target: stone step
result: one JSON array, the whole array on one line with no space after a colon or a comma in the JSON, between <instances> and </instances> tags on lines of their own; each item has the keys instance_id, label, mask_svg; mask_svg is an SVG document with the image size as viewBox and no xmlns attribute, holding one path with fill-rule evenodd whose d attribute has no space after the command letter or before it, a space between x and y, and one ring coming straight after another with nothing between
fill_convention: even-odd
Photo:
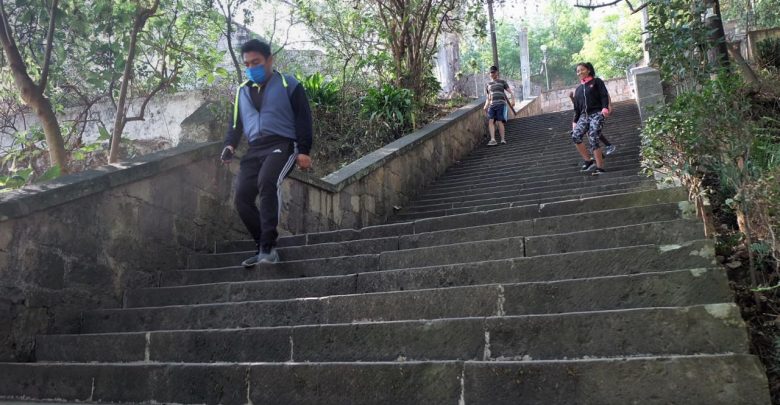
<instances>
[{"instance_id":1,"label":"stone step","mask_svg":"<svg viewBox=\"0 0 780 405\"><path fill-rule=\"evenodd\" d=\"M539 204L531 204L482 212L468 213L446 217L418 219L412 222L386 224L357 229L346 229L280 238L280 246L312 245L322 243L339 242L362 239L372 239L451 229L553 216L630 207L674 202L687 201L687 192L680 188L659 189L631 193L624 193ZM227 241L217 244L217 252L248 251L254 249L254 241Z\"/></svg>"},{"instance_id":2,"label":"stone step","mask_svg":"<svg viewBox=\"0 0 780 405\"><path fill-rule=\"evenodd\" d=\"M509 170L497 173L476 173L465 179L443 177L429 186L421 196L428 193L435 194L478 187L491 187L512 184L522 187L533 187L535 183L582 178L586 175L580 171L581 161L569 160L571 161L551 167L540 167L532 166L517 170ZM635 169L635 174L640 174L640 166L636 159L624 159L608 168L614 171L620 171Z\"/></svg>"},{"instance_id":3,"label":"stone step","mask_svg":"<svg viewBox=\"0 0 780 405\"><path fill-rule=\"evenodd\" d=\"M507 136L508 144L493 146L481 145L472 153L462 159L459 163L447 170L462 170L481 165L491 163L491 158L510 162L524 161L532 163L542 160L549 160L550 156L557 155L568 156L566 155L580 156L570 137L570 131L559 131L549 131L539 140L528 139L527 135L510 131ZM617 152L638 148L641 144L640 138L635 135L618 135L609 137L613 145L617 147Z\"/></svg>"},{"instance_id":4,"label":"stone step","mask_svg":"<svg viewBox=\"0 0 780 405\"><path fill-rule=\"evenodd\" d=\"M509 175L493 180L489 183L467 184L445 188L429 190L412 201L412 203L422 203L428 201L439 201L447 198L469 196L477 194L500 193L509 191L528 190L543 190L555 187L573 187L598 183L603 184L614 183L627 180L629 178L646 177L638 173L639 168L630 168L623 170L612 170L609 176L605 177L574 175L569 171L566 176L540 180L532 179L526 179L521 175Z\"/></svg>"},{"instance_id":5,"label":"stone step","mask_svg":"<svg viewBox=\"0 0 780 405\"><path fill-rule=\"evenodd\" d=\"M287 404L292 405L329 404L453 404L486 405L523 403L531 405L568 404L640 404L657 405L682 404L770 405L767 380L759 360L754 356L742 354L709 354L703 355L550 361L487 361L369 362L339 363L136 363L124 364L0 363L0 396L5 399L34 398L94 402L154 403Z\"/></svg>"},{"instance_id":6,"label":"stone step","mask_svg":"<svg viewBox=\"0 0 780 405\"><path fill-rule=\"evenodd\" d=\"M683 219L621 226L542 236L512 237L428 246L428 243L447 243L446 235L434 235L429 238L407 238L402 246L398 239L380 239L361 241L357 247L373 243L375 248L382 252L373 255L378 257L378 265L380 269L389 269L472 262L481 260L500 259L575 251L647 244L669 244L698 239L703 236L702 226L698 221ZM248 256L244 253L193 256L189 259L191 270L226 267ZM283 250L280 255L287 266L305 265L309 262L318 262L322 265L344 265L343 261L348 261L371 255L349 255L336 257L309 258L298 260L290 260L285 258ZM336 253L339 246L331 245L320 251L312 250L311 255L326 252L331 246ZM280 264L262 264L261 267L275 267ZM418 243L426 246L421 248L413 247ZM394 249L382 250L386 246L394 247ZM301 249L303 255L307 254L307 250Z\"/></svg>"},{"instance_id":7,"label":"stone step","mask_svg":"<svg viewBox=\"0 0 780 405\"><path fill-rule=\"evenodd\" d=\"M435 232L374 239L368 239L279 248L280 256L285 260L301 260L319 258L379 253L387 251L434 246L464 242L522 236L527 236L583 230L676 219L682 218L686 215L690 216L688 205L676 203L663 204L584 213L521 221ZM194 255L190 257L190 263L201 267L218 267L226 263L236 264L253 253L253 241L248 251L223 254Z\"/></svg>"},{"instance_id":8,"label":"stone step","mask_svg":"<svg viewBox=\"0 0 780 405\"><path fill-rule=\"evenodd\" d=\"M568 186L555 186L540 190L533 189L529 190L522 189L503 193L477 194L464 197L444 198L437 202L428 201L422 202L415 201L405 209L402 213L413 213L457 208L514 202L522 203L526 201L538 201L549 198L566 199L570 196L607 191L614 191L646 185L654 188L656 184L654 180L635 176L621 177L621 181L614 181L608 182L594 181L587 184L580 184Z\"/></svg>"},{"instance_id":9,"label":"stone step","mask_svg":"<svg viewBox=\"0 0 780 405\"><path fill-rule=\"evenodd\" d=\"M632 177L638 180L650 180L641 172L641 168L633 162L623 166L616 166L609 169L605 176L593 176L591 172L581 172L579 166L560 170L549 170L529 177L524 174L516 174L512 173L464 182L457 182L441 187L432 187L424 193L420 194L404 205L411 205L423 201L444 198L478 194L497 193L515 190L523 190L554 191L564 189L560 186L572 185L572 187L599 184L607 184L615 180L625 180Z\"/></svg>"},{"instance_id":10,"label":"stone step","mask_svg":"<svg viewBox=\"0 0 780 405\"><path fill-rule=\"evenodd\" d=\"M131 290L126 293L125 306L131 308L142 307L299 298L423 289L496 283L511 283L558 280L700 268L714 266L714 250L710 241L697 241L678 245L648 245L499 260L462 264L391 270L338 268L331 272L328 268L313 267L305 271L296 269L286 273L269 272L276 267L247 270L241 268L180 272L174 286ZM599 266L586 266L582 263L600 262Z\"/></svg>"},{"instance_id":11,"label":"stone step","mask_svg":"<svg viewBox=\"0 0 780 405\"><path fill-rule=\"evenodd\" d=\"M504 316L594 311L637 308L689 306L728 302L733 299L723 269L696 269L546 282L482 285L421 290L324 297L313 299L276 300L128 309L113 309L85 311L82 318L82 333L134 332L160 330L219 329L263 326L281 326L471 317Z\"/></svg>"},{"instance_id":12,"label":"stone step","mask_svg":"<svg viewBox=\"0 0 780 405\"><path fill-rule=\"evenodd\" d=\"M732 303L676 308L652 308L543 315L469 318L411 321L216 330L168 331L135 333L38 336L36 340L36 360L47 362L167 362L204 363L219 362L304 362L468 360L547 360L604 357L624 357L640 355L682 355L735 352L747 354L749 350L746 329L737 306Z\"/></svg>"},{"instance_id":13,"label":"stone step","mask_svg":"<svg viewBox=\"0 0 780 405\"><path fill-rule=\"evenodd\" d=\"M509 173L526 173L530 175L542 173L546 170L552 170L570 168L577 168L582 162L582 158L575 150L570 153L548 156L547 155L529 161L514 159L503 160L496 158L492 160L487 159L486 166L476 165L462 165L463 169L446 173L435 182L434 186L455 182L500 176ZM620 164L634 163L638 165L638 147L623 152L619 152L606 158L605 163L607 168Z\"/></svg>"},{"instance_id":14,"label":"stone step","mask_svg":"<svg viewBox=\"0 0 780 405\"><path fill-rule=\"evenodd\" d=\"M433 193L421 195L407 203L405 207L423 206L437 204L513 196L519 193L533 194L588 188L596 186L622 184L629 182L646 181L653 181L638 173L638 169L634 167L610 172L608 176L593 176L581 173L538 181L524 182L509 180L501 180L489 183L484 183L481 188L474 185L464 185L452 190L437 190Z\"/></svg>"},{"instance_id":15,"label":"stone step","mask_svg":"<svg viewBox=\"0 0 780 405\"><path fill-rule=\"evenodd\" d=\"M656 189L656 185L650 181L643 181L632 187L625 186L612 190L593 192L585 188L581 194L574 194L531 199L507 202L497 202L489 204L476 205L440 210L435 210L407 213L400 213L391 218L389 222L394 223L414 221L422 219L432 219L436 217L448 217L463 214L482 212L488 212L505 208L519 207L539 204L540 205L557 202L585 199L595 197L604 197L619 194L635 194L645 191L651 191Z\"/></svg>"},{"instance_id":16,"label":"stone step","mask_svg":"<svg viewBox=\"0 0 780 405\"><path fill-rule=\"evenodd\" d=\"M509 151L518 154L533 152L542 149L561 149L572 145L571 138L571 125L568 121L555 121L536 125L517 125L516 121L509 124L506 131L508 144L495 147L490 147L482 145L471 153L467 158L475 158L485 154L496 153L496 152L487 152L486 149L492 149L500 152ZM639 120L625 119L622 123L619 119L606 122L602 133L614 144L638 139L637 133L642 124ZM487 132L484 139L487 140Z\"/></svg>"},{"instance_id":17,"label":"stone step","mask_svg":"<svg viewBox=\"0 0 780 405\"><path fill-rule=\"evenodd\" d=\"M541 150L565 149L567 146L572 148L571 133L571 124L567 122L549 122L542 125L521 126L511 122L506 131L508 144L495 147L490 147L483 144L474 150L467 158L474 159L486 154L505 153L512 152L517 154L530 153ZM604 126L603 134L609 139L612 144L618 144L628 141L634 141L638 139L637 133L642 124L637 120L628 120L624 122L611 121ZM484 136L485 144L488 138L487 130ZM486 151L493 148L494 152Z\"/></svg>"}]
</instances>

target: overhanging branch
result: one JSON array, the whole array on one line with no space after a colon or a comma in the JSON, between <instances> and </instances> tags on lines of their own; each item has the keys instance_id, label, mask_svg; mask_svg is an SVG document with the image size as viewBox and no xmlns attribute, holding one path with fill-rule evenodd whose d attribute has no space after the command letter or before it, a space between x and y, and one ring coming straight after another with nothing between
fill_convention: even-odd
<instances>
[{"instance_id":1,"label":"overhanging branch","mask_svg":"<svg viewBox=\"0 0 780 405\"><path fill-rule=\"evenodd\" d=\"M594 5L594 0L587 0L587 4L580 4L585 2L585 0L576 0L575 7L593 10L604 7L607 7L615 5L623 1L625 1L631 11L632 15L640 11L648 6L648 2L643 3L637 7L634 7L630 0L614 0L607 2L602 3L597 0Z\"/></svg>"}]
</instances>

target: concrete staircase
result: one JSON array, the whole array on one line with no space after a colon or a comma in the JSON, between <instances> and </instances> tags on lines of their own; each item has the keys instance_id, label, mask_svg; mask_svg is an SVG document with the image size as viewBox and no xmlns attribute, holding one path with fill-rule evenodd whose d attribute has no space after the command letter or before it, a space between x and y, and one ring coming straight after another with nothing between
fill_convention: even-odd
<instances>
[{"instance_id":1,"label":"concrete staircase","mask_svg":"<svg viewBox=\"0 0 780 405\"><path fill-rule=\"evenodd\" d=\"M236 266L253 246L248 240L217 245L215 254L193 255L187 269L160 273L159 288L128 291L124 308L84 312L81 334L40 336L36 346L37 363L0 364L0 398L139 403L314 404L769 404L767 381L758 359L748 353L748 336L722 269L714 264L712 243L704 238L701 225L691 214L684 191L677 189L657 190L652 181L638 175L638 114L634 104L620 104L604 130L619 152L607 158L608 174L597 178L579 173L580 160L568 137L570 114L549 114L510 122L507 146L479 148L439 179L385 225L282 238L280 252L286 262L247 270Z\"/></svg>"}]
</instances>

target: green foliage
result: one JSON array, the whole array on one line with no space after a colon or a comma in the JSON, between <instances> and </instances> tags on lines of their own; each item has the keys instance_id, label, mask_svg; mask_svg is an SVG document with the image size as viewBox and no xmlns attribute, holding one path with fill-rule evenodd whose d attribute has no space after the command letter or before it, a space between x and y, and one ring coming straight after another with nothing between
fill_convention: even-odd
<instances>
[{"instance_id":1,"label":"green foliage","mask_svg":"<svg viewBox=\"0 0 780 405\"><path fill-rule=\"evenodd\" d=\"M720 0L722 14L725 21L735 20L741 23L745 23L749 24L750 30L759 29L763 29L780 27L780 9L776 0Z\"/></svg>"},{"instance_id":2,"label":"green foliage","mask_svg":"<svg viewBox=\"0 0 780 405\"><path fill-rule=\"evenodd\" d=\"M648 3L648 12L650 16L646 29L651 33L649 44L649 51L656 66L661 72L662 79L668 83L687 90L693 90L697 84L709 80L710 69L708 65L707 54L707 28L701 18L706 12L705 2L701 1L679 0L653 0Z\"/></svg>"},{"instance_id":3,"label":"green foliage","mask_svg":"<svg viewBox=\"0 0 780 405\"><path fill-rule=\"evenodd\" d=\"M368 119L370 123L383 125L392 130L402 130L407 127L414 127L414 99L413 94L409 89L401 88L386 84L377 89L373 88L369 89L366 95L362 98L361 112L364 118Z\"/></svg>"},{"instance_id":4,"label":"green foliage","mask_svg":"<svg viewBox=\"0 0 780 405\"><path fill-rule=\"evenodd\" d=\"M541 72L542 62L542 56L541 45L547 45L547 64L551 85L553 87L576 84L578 79L574 73L574 64L571 59L572 55L580 51L584 45L584 38L590 31L589 14L586 10L575 8L567 0L550 0L542 10L540 17L542 21L537 28L529 27L529 50L532 72Z\"/></svg>"},{"instance_id":5,"label":"green foliage","mask_svg":"<svg viewBox=\"0 0 780 405\"><path fill-rule=\"evenodd\" d=\"M546 3L528 22L529 52L531 74L536 75L542 72L542 44L547 46L547 62L551 84L572 84L577 82L573 70L572 56L583 49L584 38L590 31L587 11L575 8L565 0L554 0ZM519 22L498 18L496 27L497 45L501 71L504 78L519 79L521 75L520 68L520 55L518 43L521 26ZM492 52L489 39L482 37L466 38L461 57L466 72L484 74L492 63Z\"/></svg>"},{"instance_id":6,"label":"green foliage","mask_svg":"<svg viewBox=\"0 0 780 405\"><path fill-rule=\"evenodd\" d=\"M632 15L624 8L623 12L606 15L599 23L595 24L593 30L587 36L581 51L573 57L572 62L576 64L583 61L591 62L596 68L597 74L605 79L624 77L628 68L642 58L641 31L641 21L638 15Z\"/></svg>"},{"instance_id":7,"label":"green foliage","mask_svg":"<svg viewBox=\"0 0 780 405\"><path fill-rule=\"evenodd\" d=\"M305 77L296 74L296 77L304 88L311 103L323 106L331 106L336 105L339 101L340 93L340 89L337 83L333 81L326 81L323 75L319 72Z\"/></svg>"},{"instance_id":8,"label":"green foliage","mask_svg":"<svg viewBox=\"0 0 780 405\"><path fill-rule=\"evenodd\" d=\"M757 43L757 57L760 64L766 67L780 68L780 38L767 38Z\"/></svg>"},{"instance_id":9,"label":"green foliage","mask_svg":"<svg viewBox=\"0 0 780 405\"><path fill-rule=\"evenodd\" d=\"M657 111L647 122L643 130L643 165L649 174L661 170L682 179L693 189L718 198L717 204L743 216L746 229L739 229L761 240L754 243L746 239L752 246L765 240L776 254L780 254L780 247L772 236L780 233L780 193L777 179L780 172L780 121L776 117L780 109L775 96L767 97L756 93L742 82L738 76L725 73L698 86L696 90L679 94L673 102ZM710 177L716 188L709 187L702 181Z\"/></svg>"}]
</instances>

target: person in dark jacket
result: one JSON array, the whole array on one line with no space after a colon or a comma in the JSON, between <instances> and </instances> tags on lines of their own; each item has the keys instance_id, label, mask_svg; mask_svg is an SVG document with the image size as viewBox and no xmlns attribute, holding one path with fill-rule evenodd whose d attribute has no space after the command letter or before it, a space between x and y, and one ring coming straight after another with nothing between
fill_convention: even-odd
<instances>
[{"instance_id":1,"label":"person in dark jacket","mask_svg":"<svg viewBox=\"0 0 780 405\"><path fill-rule=\"evenodd\" d=\"M576 64L576 72L581 84L576 88L574 96L574 116L572 124L572 139L584 161L580 170L584 172L593 170L593 175L600 175L605 173L604 160L598 138L602 135L602 128L604 119L609 116L609 93L603 81L595 76L595 70L589 62ZM587 133L589 143L594 159L592 159L582 140Z\"/></svg>"},{"instance_id":2,"label":"person in dark jacket","mask_svg":"<svg viewBox=\"0 0 780 405\"><path fill-rule=\"evenodd\" d=\"M240 217L258 246L256 254L242 262L243 267L251 267L260 262L276 263L281 259L275 247L278 236L277 228L281 207L281 184L296 163L303 170L311 167L310 149L312 144L312 115L304 88L294 77L282 74L272 69L273 57L269 45L256 39L246 42L241 49L247 80L239 86L236 92L232 124L226 133L221 160L229 164L242 135L248 140L249 148L240 163L235 200L235 205ZM255 202L259 194L259 209Z\"/></svg>"}]
</instances>

